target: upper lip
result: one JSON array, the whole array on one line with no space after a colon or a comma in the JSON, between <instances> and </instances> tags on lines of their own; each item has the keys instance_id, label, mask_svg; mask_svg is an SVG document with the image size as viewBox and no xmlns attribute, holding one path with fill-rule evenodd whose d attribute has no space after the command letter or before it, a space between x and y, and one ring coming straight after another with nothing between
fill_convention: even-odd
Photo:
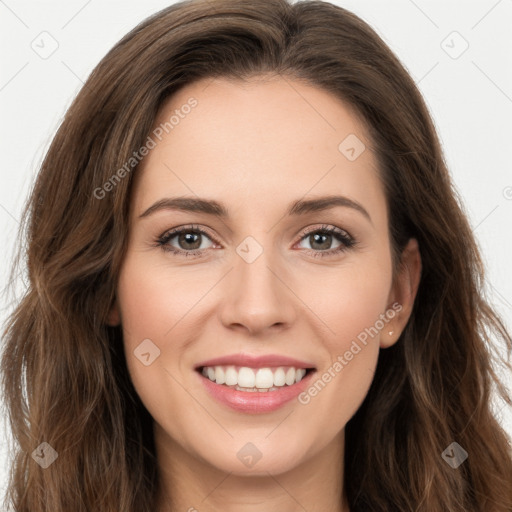
<instances>
[{"instance_id":1,"label":"upper lip","mask_svg":"<svg viewBox=\"0 0 512 512\"><path fill-rule=\"evenodd\" d=\"M207 367L219 366L223 365L227 366L229 365L254 368L273 367L285 366L308 369L309 368L314 369L315 367L312 363L291 358L287 356L275 354L270 354L257 356L249 354L232 354L203 361L195 366L196 370L206 366Z\"/></svg>"}]
</instances>

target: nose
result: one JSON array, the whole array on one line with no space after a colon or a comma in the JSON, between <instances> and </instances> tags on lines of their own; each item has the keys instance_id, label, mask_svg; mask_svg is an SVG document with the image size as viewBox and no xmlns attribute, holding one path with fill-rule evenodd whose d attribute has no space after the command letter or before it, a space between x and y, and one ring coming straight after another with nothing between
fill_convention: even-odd
<instances>
[{"instance_id":1,"label":"nose","mask_svg":"<svg viewBox=\"0 0 512 512\"><path fill-rule=\"evenodd\" d=\"M237 255L234 260L234 267L225 278L225 297L220 308L220 318L222 323L226 328L246 331L252 335L262 335L269 334L277 329L281 330L291 327L296 317L297 299L288 284L286 269L275 260L270 258L270 251L264 250L256 260L249 263Z\"/></svg>"}]
</instances>

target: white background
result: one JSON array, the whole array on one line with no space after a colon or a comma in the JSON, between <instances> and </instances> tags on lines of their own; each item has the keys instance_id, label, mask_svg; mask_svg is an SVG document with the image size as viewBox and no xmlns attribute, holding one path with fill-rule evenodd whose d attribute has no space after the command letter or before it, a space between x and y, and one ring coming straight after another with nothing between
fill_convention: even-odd
<instances>
[{"instance_id":1,"label":"white background","mask_svg":"<svg viewBox=\"0 0 512 512\"><path fill-rule=\"evenodd\" d=\"M512 274L509 267L512 244L512 177L510 148L512 144L512 0L447 1L405 0L342 0L333 2L354 12L371 24L396 53L419 85L434 118L456 186L461 196L483 254L488 273L490 299L512 330ZM66 109L95 65L124 34L149 15L174 2L158 0L135 1L131 0L54 0L50 1L0 0L0 247L0 286L2 291L7 284L9 266L21 211L28 191L43 155ZM3 498L6 479L7 453L5 443L6 428L0 424L0 494ZM500 420L512 437L512 413L497 402ZM12 298L4 293L0 297L0 322L4 322L12 306ZM51 44L58 44L56 51L46 59L41 58L30 45L51 48ZM459 56L467 43L468 49Z\"/></svg>"}]
</instances>

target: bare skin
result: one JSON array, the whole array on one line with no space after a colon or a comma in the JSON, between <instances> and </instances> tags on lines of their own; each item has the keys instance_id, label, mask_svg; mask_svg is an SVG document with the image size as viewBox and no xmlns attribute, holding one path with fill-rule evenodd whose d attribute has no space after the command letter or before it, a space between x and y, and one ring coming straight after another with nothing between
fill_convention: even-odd
<instances>
[{"instance_id":1,"label":"bare skin","mask_svg":"<svg viewBox=\"0 0 512 512\"><path fill-rule=\"evenodd\" d=\"M138 394L153 418L159 471L161 476L158 512L198 511L247 512L349 511L343 487L344 427L360 406L372 381L379 353L397 341L410 315L422 270L418 244L412 239L402 255L404 268L393 278L386 200L366 130L350 108L325 91L286 77L259 77L248 82L205 79L183 88L162 107L156 127L194 96L198 103L147 155L137 172L131 210L129 243L119 279L116 303L110 315L110 324L122 324L129 371ZM208 394L194 365L207 359L242 352L248 354L279 354L313 362L318 380L330 367L332 379L316 395L308 394L302 403L295 399L272 412L251 415L227 407ZM230 215L223 219L207 213L160 208L140 218L141 214L161 199L179 196L212 199L224 204ZM369 214L348 205L295 215L286 214L291 202L339 194L357 203ZM161 351L151 365L143 365L133 352L147 338ZM367 147L353 162L338 147L352 133ZM256 446L262 457L249 468L236 455L248 442ZM315 239L322 226L333 227L356 242L350 248L330 233ZM189 239L175 236L159 246L157 240L171 228L188 227ZM261 247L262 253L250 264L236 251L240 244L251 252ZM372 326L380 329L363 344L356 338ZM191 239L196 227L206 231L195 245ZM172 249L191 252L199 247L199 256L174 253ZM344 360L341 371L332 370L340 355ZM245 237L252 237L258 244L244 246ZM362 350L350 356L355 340Z\"/></svg>"}]
</instances>

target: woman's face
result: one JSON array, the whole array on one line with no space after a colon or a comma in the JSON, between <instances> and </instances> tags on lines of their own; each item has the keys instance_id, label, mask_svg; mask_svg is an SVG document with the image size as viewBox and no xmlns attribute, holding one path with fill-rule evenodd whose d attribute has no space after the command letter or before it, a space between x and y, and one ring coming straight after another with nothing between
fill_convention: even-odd
<instances>
[{"instance_id":1,"label":"woman's face","mask_svg":"<svg viewBox=\"0 0 512 512\"><path fill-rule=\"evenodd\" d=\"M419 275L418 249L413 240L404 258L410 259L409 270L393 280L386 200L365 128L344 104L326 92L291 79L276 78L268 81L235 82L222 79L199 81L182 89L162 108L145 157L137 172L132 198L129 242L119 279L116 303L109 322L122 324L128 368L136 390L155 421L156 442L162 450L179 451L200 462L234 474L279 474L342 446L344 427L365 398L373 377L380 348L395 343L408 318ZM267 357L258 361L234 359L238 356ZM201 374L205 363L214 381ZM189 203L172 203L176 198L189 198ZM302 368L310 369L299 383ZM237 390L234 383L251 390ZM181 235L168 232L180 228Z\"/></svg>"}]
</instances>

